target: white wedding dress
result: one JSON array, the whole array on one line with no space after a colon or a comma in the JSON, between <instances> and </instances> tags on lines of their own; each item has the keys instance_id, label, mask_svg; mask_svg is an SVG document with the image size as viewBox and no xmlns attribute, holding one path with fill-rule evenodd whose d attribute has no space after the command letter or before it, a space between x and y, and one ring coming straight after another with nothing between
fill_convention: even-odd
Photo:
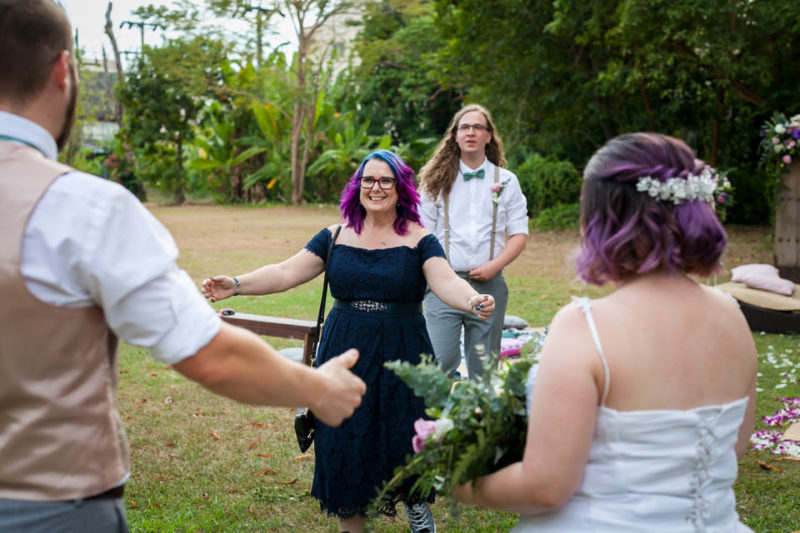
<instances>
[{"instance_id":1,"label":"white wedding dress","mask_svg":"<svg viewBox=\"0 0 800 533\"><path fill-rule=\"evenodd\" d=\"M567 504L553 512L537 515L523 515L513 532L582 532L671 532L753 532L741 523L735 509L735 499L732 487L737 475L738 464L734 448L748 401L747 397L722 405L712 405L686 410L619 411L604 406L610 378L588 299L575 299L583 309L606 374L606 387L597 415L595 432L583 481ZM537 368L532 367L528 382L528 400L529 404Z\"/></svg>"}]
</instances>

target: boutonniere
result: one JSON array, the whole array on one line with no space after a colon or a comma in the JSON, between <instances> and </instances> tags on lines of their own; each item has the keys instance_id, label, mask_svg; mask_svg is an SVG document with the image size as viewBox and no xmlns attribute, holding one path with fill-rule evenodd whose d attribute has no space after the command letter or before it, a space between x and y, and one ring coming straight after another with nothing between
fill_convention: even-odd
<instances>
[{"instance_id":1,"label":"boutonniere","mask_svg":"<svg viewBox=\"0 0 800 533\"><path fill-rule=\"evenodd\" d=\"M493 183L490 188L492 193L492 203L499 204L501 195L509 181L508 179L498 183Z\"/></svg>"}]
</instances>

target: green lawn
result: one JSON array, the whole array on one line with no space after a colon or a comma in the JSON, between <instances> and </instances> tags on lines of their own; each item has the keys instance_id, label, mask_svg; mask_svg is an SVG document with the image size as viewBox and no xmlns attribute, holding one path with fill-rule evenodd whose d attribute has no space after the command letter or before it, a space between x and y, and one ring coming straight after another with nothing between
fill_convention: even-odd
<instances>
[{"instance_id":1,"label":"green lawn","mask_svg":"<svg viewBox=\"0 0 800 533\"><path fill-rule=\"evenodd\" d=\"M267 532L272 531L337 532L336 522L319 513L317 502L309 495L313 473L313 456L299 454L292 428L292 409L250 407L212 395L151 358L146 350L123 345L118 405L129 436L132 452L132 474L125 495L129 523L133 531ZM152 208L174 234L182 251L180 263L196 281L211 273L239 274L261 263L281 259L301 247L319 228L335 221L336 210L315 208L281 209L279 217L270 217L271 209L207 208ZM571 294L601 295L605 290L581 286L567 271L559 246L576 244L576 234L532 234L525 255L506 273L512 293L509 313L525 318L533 325L545 325ZM800 531L800 463L763 452L749 452L741 462L736 492L742 520L759 533ZM762 430L761 416L770 415L780 408L778 397L800 397L800 337L754 333L760 356L758 427ZM317 281L281 295L237 299L215 304L215 308L234 307L239 311L314 319L321 283ZM439 532L508 532L516 522L515 514L452 506L442 499L432 507ZM730 265L768 258L764 228L731 228ZM408 531L403 512L397 517L374 520L373 532ZM264 242L230 243L231 227L219 227L219 221L234 218L244 234ZM299 345L295 340L269 339L277 348ZM280 228L267 227L272 218L280 219ZM560 250L550 258L542 256L542 250ZM208 242L218 249L210 252Z\"/></svg>"}]
</instances>

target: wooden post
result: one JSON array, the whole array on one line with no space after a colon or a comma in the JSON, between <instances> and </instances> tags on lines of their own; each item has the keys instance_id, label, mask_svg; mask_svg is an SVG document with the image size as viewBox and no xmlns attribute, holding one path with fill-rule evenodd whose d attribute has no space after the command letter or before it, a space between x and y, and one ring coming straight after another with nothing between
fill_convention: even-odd
<instances>
[{"instance_id":1,"label":"wooden post","mask_svg":"<svg viewBox=\"0 0 800 533\"><path fill-rule=\"evenodd\" d=\"M775 224L774 247L775 264L779 271L781 277L800 283L800 160L796 160L789 164L782 174L783 184L777 199L775 213Z\"/></svg>"}]
</instances>

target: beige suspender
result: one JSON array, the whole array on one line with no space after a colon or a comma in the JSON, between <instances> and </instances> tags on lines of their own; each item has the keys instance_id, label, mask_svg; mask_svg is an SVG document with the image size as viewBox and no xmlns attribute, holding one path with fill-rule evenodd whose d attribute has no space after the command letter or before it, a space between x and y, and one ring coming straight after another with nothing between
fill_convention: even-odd
<instances>
[{"instance_id":1,"label":"beige suspender","mask_svg":"<svg viewBox=\"0 0 800 533\"><path fill-rule=\"evenodd\" d=\"M496 228L498 206L499 202L493 202L492 228L491 233L490 256L490 262L493 258L495 244ZM495 165L494 184L499 184L499 166Z\"/></svg>"},{"instance_id":2,"label":"beige suspender","mask_svg":"<svg viewBox=\"0 0 800 533\"><path fill-rule=\"evenodd\" d=\"M450 233L449 218L449 194L444 196L444 229L445 251L446 256L449 262L450 253L449 252L449 237ZM490 256L490 262L493 258L496 236L496 227L497 219L498 203L493 202L492 228L491 233ZM499 166L495 164L494 182L495 184L499 183Z\"/></svg>"}]
</instances>

